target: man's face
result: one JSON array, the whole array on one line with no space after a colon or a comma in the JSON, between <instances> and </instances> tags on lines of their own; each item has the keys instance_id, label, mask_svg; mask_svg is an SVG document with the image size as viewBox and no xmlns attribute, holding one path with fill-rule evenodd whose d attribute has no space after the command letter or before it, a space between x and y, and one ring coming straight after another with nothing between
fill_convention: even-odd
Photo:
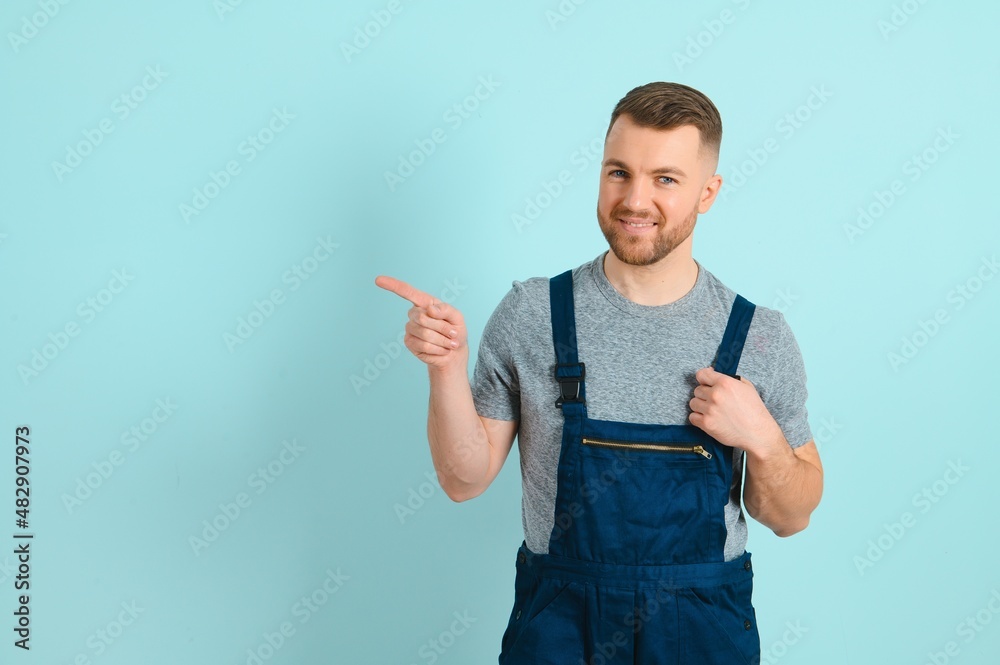
<instances>
[{"instance_id":1,"label":"man's face","mask_svg":"<svg viewBox=\"0 0 1000 665\"><path fill-rule=\"evenodd\" d=\"M599 223L612 251L622 262L638 266L655 264L690 238L698 214L706 212L711 206L722 180L715 172L715 157L700 153L700 131L691 124L667 130L640 127L626 114L617 118L605 142L597 210ZM632 226L627 221L652 226Z\"/></svg>"}]
</instances>

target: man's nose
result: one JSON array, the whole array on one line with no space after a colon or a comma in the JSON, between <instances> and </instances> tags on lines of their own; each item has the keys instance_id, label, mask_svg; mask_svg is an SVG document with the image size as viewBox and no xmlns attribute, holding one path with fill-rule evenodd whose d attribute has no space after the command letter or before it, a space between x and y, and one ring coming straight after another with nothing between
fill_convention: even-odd
<instances>
[{"instance_id":1,"label":"man's nose","mask_svg":"<svg viewBox=\"0 0 1000 665\"><path fill-rule=\"evenodd\" d=\"M646 209L650 202L651 192L649 183L643 179L635 178L631 182L626 193L625 202L629 209L634 211L638 211Z\"/></svg>"}]
</instances>

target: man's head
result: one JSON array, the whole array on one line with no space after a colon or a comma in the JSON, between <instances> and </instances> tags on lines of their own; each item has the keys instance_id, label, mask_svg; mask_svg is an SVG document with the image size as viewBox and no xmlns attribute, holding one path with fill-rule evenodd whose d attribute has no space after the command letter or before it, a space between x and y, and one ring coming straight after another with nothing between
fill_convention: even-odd
<instances>
[{"instance_id":1,"label":"man's head","mask_svg":"<svg viewBox=\"0 0 1000 665\"><path fill-rule=\"evenodd\" d=\"M599 223L612 251L622 262L634 265L647 265L658 262L678 247L683 247L690 256L690 238L698 214L708 212L723 181L716 172L722 133L721 119L715 105L701 92L679 83L655 82L635 88L620 100L613 111L606 136L597 210ZM630 227L624 220L654 225L650 227Z\"/></svg>"}]
</instances>

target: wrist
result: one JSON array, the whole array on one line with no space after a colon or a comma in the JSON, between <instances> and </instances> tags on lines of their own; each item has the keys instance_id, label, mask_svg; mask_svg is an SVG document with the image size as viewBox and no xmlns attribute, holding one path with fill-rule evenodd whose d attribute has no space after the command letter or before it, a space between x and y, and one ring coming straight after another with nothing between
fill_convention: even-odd
<instances>
[{"instance_id":1,"label":"wrist","mask_svg":"<svg viewBox=\"0 0 1000 665\"><path fill-rule=\"evenodd\" d=\"M447 378L462 377L468 379L468 353L461 350L457 350L449 353L455 357L449 358L448 362L437 365L428 364L427 367L429 376L433 379L440 378L449 379Z\"/></svg>"},{"instance_id":2,"label":"wrist","mask_svg":"<svg viewBox=\"0 0 1000 665\"><path fill-rule=\"evenodd\" d=\"M745 452L748 458L752 459L757 464L770 464L784 459L793 454L787 440L780 428L776 426L774 429L760 437L757 444L746 448Z\"/></svg>"}]
</instances>

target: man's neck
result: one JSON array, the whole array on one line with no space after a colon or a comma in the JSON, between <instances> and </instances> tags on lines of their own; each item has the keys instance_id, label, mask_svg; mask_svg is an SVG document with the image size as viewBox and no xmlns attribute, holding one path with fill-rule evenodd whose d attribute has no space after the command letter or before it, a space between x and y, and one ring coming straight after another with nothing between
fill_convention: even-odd
<instances>
[{"instance_id":1,"label":"man's neck","mask_svg":"<svg viewBox=\"0 0 1000 665\"><path fill-rule=\"evenodd\" d=\"M603 262L603 270L608 280L621 295L638 304L649 306L661 306L677 301L692 289L698 277L699 267L690 255L677 255L673 252L655 264L644 266L634 266L620 261L612 251L608 251Z\"/></svg>"}]
</instances>

